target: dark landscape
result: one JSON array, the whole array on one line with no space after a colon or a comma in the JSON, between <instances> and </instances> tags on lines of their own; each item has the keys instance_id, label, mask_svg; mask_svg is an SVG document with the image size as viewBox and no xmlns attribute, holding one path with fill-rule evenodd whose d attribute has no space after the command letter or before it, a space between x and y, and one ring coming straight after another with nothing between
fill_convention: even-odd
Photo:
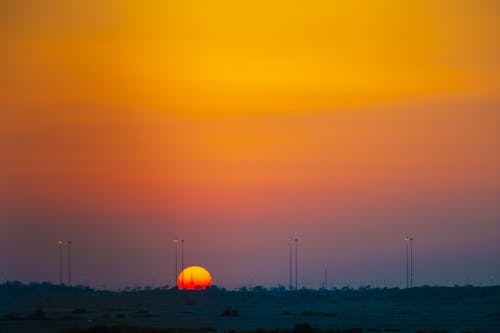
<instances>
[{"instance_id":1,"label":"dark landscape","mask_svg":"<svg viewBox=\"0 0 500 333\"><path fill-rule=\"evenodd\" d=\"M500 332L500 287L474 287L470 286L444 287L419 287L408 289L391 288L383 289L366 287L357 289L311 290L288 291L283 288L266 289L262 287L246 288L230 291L214 287L201 291L189 291L173 289L145 289L121 291L108 291L94 290L87 287L65 287L46 283L26 284L8 282L0 285L0 332L160 332L178 333L189 332L264 332L331 333L392 332Z\"/></svg>"}]
</instances>

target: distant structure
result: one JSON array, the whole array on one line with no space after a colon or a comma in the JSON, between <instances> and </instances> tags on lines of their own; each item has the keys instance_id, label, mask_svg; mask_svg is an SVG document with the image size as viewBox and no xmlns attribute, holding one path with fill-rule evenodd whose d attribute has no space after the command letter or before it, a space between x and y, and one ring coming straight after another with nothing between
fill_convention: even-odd
<instances>
[{"instance_id":1,"label":"distant structure","mask_svg":"<svg viewBox=\"0 0 500 333\"><path fill-rule=\"evenodd\" d=\"M295 289L297 292L298 288L298 238L296 238L294 239L295 243Z\"/></svg>"},{"instance_id":2,"label":"distant structure","mask_svg":"<svg viewBox=\"0 0 500 333\"><path fill-rule=\"evenodd\" d=\"M72 241L67 241L68 247L68 286L71 286L71 249Z\"/></svg>"},{"instance_id":3,"label":"distant structure","mask_svg":"<svg viewBox=\"0 0 500 333\"><path fill-rule=\"evenodd\" d=\"M298 290L298 242L298 238L289 237L288 239L289 245L289 290L292 291L293 289ZM293 284L293 280L292 278L293 274L292 255L292 242L296 243L294 247L295 249L295 284Z\"/></svg>"},{"instance_id":4,"label":"distant structure","mask_svg":"<svg viewBox=\"0 0 500 333\"><path fill-rule=\"evenodd\" d=\"M181 243L181 269L182 281L182 285L184 285L184 241L182 238Z\"/></svg>"},{"instance_id":5,"label":"distant structure","mask_svg":"<svg viewBox=\"0 0 500 333\"><path fill-rule=\"evenodd\" d=\"M178 238L177 238L173 240L174 246L174 282L175 284L178 276L178 250L179 242Z\"/></svg>"},{"instance_id":6,"label":"distant structure","mask_svg":"<svg viewBox=\"0 0 500 333\"><path fill-rule=\"evenodd\" d=\"M412 288L413 286L413 237L407 236L403 239L406 241L406 288Z\"/></svg>"},{"instance_id":7,"label":"distant structure","mask_svg":"<svg viewBox=\"0 0 500 333\"><path fill-rule=\"evenodd\" d=\"M293 238L291 237L288 238L289 242L289 290L291 291L293 287L292 276L292 244Z\"/></svg>"},{"instance_id":8,"label":"distant structure","mask_svg":"<svg viewBox=\"0 0 500 333\"><path fill-rule=\"evenodd\" d=\"M60 240L56 242L59 249L59 284L62 285L63 285L63 249L64 241Z\"/></svg>"}]
</instances>

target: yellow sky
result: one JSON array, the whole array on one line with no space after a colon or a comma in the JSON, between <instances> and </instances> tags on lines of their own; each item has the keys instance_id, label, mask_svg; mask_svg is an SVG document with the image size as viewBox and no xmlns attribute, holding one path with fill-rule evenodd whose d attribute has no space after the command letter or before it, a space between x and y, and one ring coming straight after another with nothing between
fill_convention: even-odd
<instances>
[{"instance_id":1,"label":"yellow sky","mask_svg":"<svg viewBox=\"0 0 500 333\"><path fill-rule=\"evenodd\" d=\"M362 106L389 102L457 97L491 99L500 93L499 2L490 0L474 1L347 1L147 1L6 1L1 4L0 37L2 48L0 56L0 104L11 105L91 104L140 107L173 113L215 114L226 113L257 113L277 111L310 111Z\"/></svg>"}]
</instances>

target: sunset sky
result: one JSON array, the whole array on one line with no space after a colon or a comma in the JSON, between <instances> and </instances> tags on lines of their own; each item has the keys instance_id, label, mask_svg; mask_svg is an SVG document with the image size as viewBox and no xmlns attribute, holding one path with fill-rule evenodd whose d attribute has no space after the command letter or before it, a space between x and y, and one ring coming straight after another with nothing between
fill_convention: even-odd
<instances>
[{"instance_id":1,"label":"sunset sky","mask_svg":"<svg viewBox=\"0 0 500 333\"><path fill-rule=\"evenodd\" d=\"M6 0L0 2L0 280L58 281L57 239L73 240L73 281L109 288L174 283L173 238L185 238L186 265L204 265L211 273L215 284L231 288L252 284L275 286L288 283L288 236L299 237L299 284L319 288L327 267L330 281L335 286L368 284L401 286L405 278L405 235L415 236L415 284L500 284L500 0L402 1L398 0L262 1L130 1Z\"/></svg>"}]
</instances>

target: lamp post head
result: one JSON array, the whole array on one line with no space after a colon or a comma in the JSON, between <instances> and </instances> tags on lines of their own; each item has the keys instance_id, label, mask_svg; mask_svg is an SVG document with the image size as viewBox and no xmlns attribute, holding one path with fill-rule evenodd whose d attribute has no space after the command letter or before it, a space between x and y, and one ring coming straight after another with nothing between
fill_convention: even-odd
<instances>
[{"instance_id":1,"label":"lamp post head","mask_svg":"<svg viewBox=\"0 0 500 333\"><path fill-rule=\"evenodd\" d=\"M174 239L173 242L174 244L178 244L179 242L179 240L178 239Z\"/></svg>"},{"instance_id":2,"label":"lamp post head","mask_svg":"<svg viewBox=\"0 0 500 333\"><path fill-rule=\"evenodd\" d=\"M409 241L413 240L413 237L408 236L404 238L405 241Z\"/></svg>"},{"instance_id":3,"label":"lamp post head","mask_svg":"<svg viewBox=\"0 0 500 333\"><path fill-rule=\"evenodd\" d=\"M56 242L58 243L57 244L60 246L64 244L64 241L60 240Z\"/></svg>"}]
</instances>

